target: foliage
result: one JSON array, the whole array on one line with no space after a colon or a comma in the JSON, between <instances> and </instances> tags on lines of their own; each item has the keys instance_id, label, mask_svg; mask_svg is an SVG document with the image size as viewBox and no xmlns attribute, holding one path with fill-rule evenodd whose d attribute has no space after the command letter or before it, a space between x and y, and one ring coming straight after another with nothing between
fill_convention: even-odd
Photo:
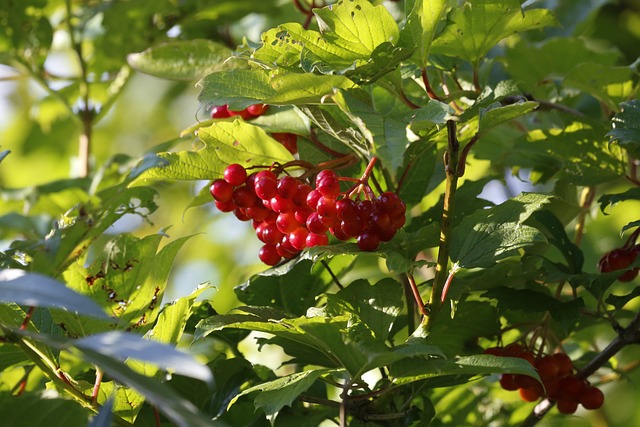
<instances>
[{"instance_id":1,"label":"foliage","mask_svg":"<svg viewBox=\"0 0 640 427\"><path fill-rule=\"evenodd\" d=\"M547 354L568 353L580 383L601 386L606 398L600 413L612 426L638 424L638 409L621 410L620 396L639 397L627 381L638 379L640 231L640 106L638 95L638 11L609 2L520 2L515 0L309 1L181 1L93 2L0 0L0 60L12 113L3 123L4 146L0 148L0 410L11 425L165 425L196 426L380 425L387 426L530 425L568 419L566 403L540 384L551 385L538 362ZM253 229L214 207L208 184L235 162L252 171L272 167L312 184L318 171L334 168L342 178L343 187L397 193L406 205L406 224L392 239L367 253L351 240L312 247L270 268L259 264ZM505 391L505 378L519 378L537 390L537 406ZM531 360L517 353L483 351L513 343L524 346ZM613 19L628 24L619 40L607 26ZM575 425L590 425L591 412L580 409ZM267 104L267 111L253 116L241 113L258 104ZM281 134L294 135L295 148L281 144ZM213 114L221 107L238 115Z\"/></svg>"}]
</instances>

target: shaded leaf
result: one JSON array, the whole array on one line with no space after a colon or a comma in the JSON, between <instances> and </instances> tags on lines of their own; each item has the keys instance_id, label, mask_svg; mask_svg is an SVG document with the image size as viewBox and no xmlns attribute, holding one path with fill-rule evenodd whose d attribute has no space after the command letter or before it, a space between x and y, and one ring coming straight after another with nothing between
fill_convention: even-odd
<instances>
[{"instance_id":1,"label":"shaded leaf","mask_svg":"<svg viewBox=\"0 0 640 427\"><path fill-rule=\"evenodd\" d=\"M640 100L636 99L635 100L624 102L620 104L621 112L617 113L612 119L613 130L609 131L607 135L610 139L610 141L616 143L625 148L628 152L636 157L640 157Z\"/></svg>"},{"instance_id":2,"label":"shaded leaf","mask_svg":"<svg viewBox=\"0 0 640 427\"><path fill-rule=\"evenodd\" d=\"M222 44L210 40L198 39L190 40L177 40L161 44L150 48L140 53L128 54L127 59L130 66L140 72L160 78L182 80L192 80L227 67L224 61L231 56L231 50Z\"/></svg>"},{"instance_id":3,"label":"shaded leaf","mask_svg":"<svg viewBox=\"0 0 640 427\"><path fill-rule=\"evenodd\" d=\"M83 427L87 425L89 418L89 412L79 404L70 400L59 398L45 398L39 394L27 394L23 396L13 396L7 392L0 394L0 413L2 413L2 419L3 425L14 427L31 427L39 425L45 425L53 427L59 426L72 427Z\"/></svg>"},{"instance_id":4,"label":"shaded leaf","mask_svg":"<svg viewBox=\"0 0 640 427\"><path fill-rule=\"evenodd\" d=\"M549 200L549 195L530 193L525 193L498 205L486 210L477 211L463 219L459 225L454 228L451 246L451 259L463 268L488 267L499 260L514 254L517 249L547 240L539 230L524 224L524 223L532 213L542 208Z\"/></svg>"}]
</instances>

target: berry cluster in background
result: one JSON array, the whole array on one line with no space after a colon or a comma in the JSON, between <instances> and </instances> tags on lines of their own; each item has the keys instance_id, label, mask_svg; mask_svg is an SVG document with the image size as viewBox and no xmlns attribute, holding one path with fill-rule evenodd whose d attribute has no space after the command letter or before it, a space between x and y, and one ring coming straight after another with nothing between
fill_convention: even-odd
<instances>
[{"instance_id":1,"label":"berry cluster in background","mask_svg":"<svg viewBox=\"0 0 640 427\"><path fill-rule=\"evenodd\" d=\"M541 398L548 398L555 401L559 412L566 414L571 414L576 412L578 405L582 405L585 409L592 410L600 408L604 402L604 395L597 387L590 385L588 381L579 378L576 374L572 360L564 353L559 353L535 356L532 352L519 343L513 343L503 347L494 347L486 349L483 353L503 357L514 357L523 359L534 365L542 383L530 376L518 374L502 374L500 378L500 384L503 389L510 391L518 390L522 401L533 402Z\"/></svg>"},{"instance_id":2,"label":"berry cluster in background","mask_svg":"<svg viewBox=\"0 0 640 427\"><path fill-rule=\"evenodd\" d=\"M354 238L359 248L364 251L375 251L381 242L389 241L405 223L406 205L395 192L383 192L376 196L367 183L375 158L360 179L339 178L333 170L327 169L320 171L315 178L315 188L298 178L289 175L279 168L272 168L250 173L240 164L232 164L226 167L222 178L214 180L209 187L218 209L223 212L233 212L240 221L252 221L257 238L264 244L259 251L259 258L265 264L273 266L285 259L293 258L305 248L329 244L329 233L339 240L344 241ZM354 182L352 189L341 191L340 180Z\"/></svg>"},{"instance_id":3,"label":"berry cluster in background","mask_svg":"<svg viewBox=\"0 0 640 427\"><path fill-rule=\"evenodd\" d=\"M635 244L640 232L640 227L632 234L622 247L614 249L604 254L600 259L598 265L599 271L604 273L622 270L623 272L617 279L622 282L630 282L638 276L640 270L638 267L632 268L628 268L633 264L640 254L640 244Z\"/></svg>"}]
</instances>

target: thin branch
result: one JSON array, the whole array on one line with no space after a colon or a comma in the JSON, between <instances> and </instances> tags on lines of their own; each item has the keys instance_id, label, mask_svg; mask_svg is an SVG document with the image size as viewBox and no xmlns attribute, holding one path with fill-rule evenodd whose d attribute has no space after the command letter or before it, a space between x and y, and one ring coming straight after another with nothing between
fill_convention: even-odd
<instances>
[{"instance_id":1,"label":"thin branch","mask_svg":"<svg viewBox=\"0 0 640 427\"><path fill-rule=\"evenodd\" d=\"M442 296L448 273L448 269L450 249L450 243L452 235L452 224L455 205L455 196L459 174L458 167L459 145L457 137L456 121L450 120L447 121L448 139L448 149L445 154L444 162L446 177L443 209L439 244L434 282L429 302L430 315L426 319L426 330L430 329L442 305Z\"/></svg>"},{"instance_id":2,"label":"thin branch","mask_svg":"<svg viewBox=\"0 0 640 427\"><path fill-rule=\"evenodd\" d=\"M419 310L423 316L429 316L429 310L425 306L414 278L411 273L406 273L406 277L410 286L411 291L413 295L414 300Z\"/></svg>"}]
</instances>

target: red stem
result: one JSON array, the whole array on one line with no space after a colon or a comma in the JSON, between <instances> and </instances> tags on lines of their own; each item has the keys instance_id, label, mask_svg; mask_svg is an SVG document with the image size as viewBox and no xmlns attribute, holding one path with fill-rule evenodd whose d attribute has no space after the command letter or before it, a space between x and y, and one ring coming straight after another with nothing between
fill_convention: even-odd
<instances>
[{"instance_id":1,"label":"red stem","mask_svg":"<svg viewBox=\"0 0 640 427\"><path fill-rule=\"evenodd\" d=\"M426 67L421 69L421 74L423 82L425 86L425 89L428 95L431 99L434 99L440 101L443 99L440 97L435 93L430 85L426 71Z\"/></svg>"},{"instance_id":2,"label":"red stem","mask_svg":"<svg viewBox=\"0 0 640 427\"><path fill-rule=\"evenodd\" d=\"M414 278L412 274L408 273L406 275L408 280L416 303L421 313L425 316L429 316L429 313L425 306L421 296Z\"/></svg>"},{"instance_id":3,"label":"red stem","mask_svg":"<svg viewBox=\"0 0 640 427\"><path fill-rule=\"evenodd\" d=\"M447 294L453 279L455 275L455 269L452 269L449 273L443 288L441 296L441 303L444 303Z\"/></svg>"}]
</instances>

